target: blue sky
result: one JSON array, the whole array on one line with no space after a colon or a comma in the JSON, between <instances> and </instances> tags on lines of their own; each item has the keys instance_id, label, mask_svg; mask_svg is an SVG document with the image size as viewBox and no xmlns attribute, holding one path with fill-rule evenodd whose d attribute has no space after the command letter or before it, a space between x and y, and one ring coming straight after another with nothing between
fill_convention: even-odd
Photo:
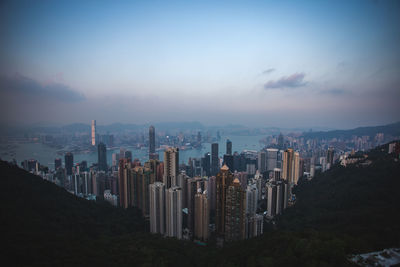
<instances>
[{"instance_id":1,"label":"blue sky","mask_svg":"<svg viewBox=\"0 0 400 267\"><path fill-rule=\"evenodd\" d=\"M206 124L233 123L253 126L304 127L321 126L342 128L389 123L400 120L400 109L398 104L400 97L400 1L218 1L175 1L3 1L0 6L2 45L0 52L0 92L3 100L1 122L29 123L36 122L86 122L95 117L99 123L124 122L137 123L167 121L199 121Z\"/></svg>"}]
</instances>

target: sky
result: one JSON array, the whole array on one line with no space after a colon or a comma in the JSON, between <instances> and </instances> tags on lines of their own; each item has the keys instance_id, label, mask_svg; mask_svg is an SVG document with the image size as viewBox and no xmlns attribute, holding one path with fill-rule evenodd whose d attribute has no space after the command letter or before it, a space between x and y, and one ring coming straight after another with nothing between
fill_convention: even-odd
<instances>
[{"instance_id":1,"label":"sky","mask_svg":"<svg viewBox=\"0 0 400 267\"><path fill-rule=\"evenodd\" d=\"M0 125L16 124L89 122L95 118L99 125L117 122L128 123L150 123L170 121L198 121L206 125L240 124L255 127L325 127L346 129L360 126L379 125L400 121L400 1L141 1L0 1L0 32L1 36L0 57Z\"/></svg>"}]
</instances>

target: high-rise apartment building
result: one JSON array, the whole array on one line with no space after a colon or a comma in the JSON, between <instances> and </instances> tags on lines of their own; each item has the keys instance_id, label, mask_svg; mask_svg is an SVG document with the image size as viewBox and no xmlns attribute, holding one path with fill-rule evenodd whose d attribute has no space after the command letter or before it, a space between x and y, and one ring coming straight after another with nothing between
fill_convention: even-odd
<instances>
[{"instance_id":1,"label":"high-rise apartment building","mask_svg":"<svg viewBox=\"0 0 400 267\"><path fill-rule=\"evenodd\" d=\"M332 166L334 162L334 154L335 152L333 147L329 147L327 153L327 164L331 164L329 165Z\"/></svg>"},{"instance_id":2,"label":"high-rise apartment building","mask_svg":"<svg viewBox=\"0 0 400 267\"><path fill-rule=\"evenodd\" d=\"M150 203L150 232L153 233L165 234L165 185L160 182L155 182L154 184L150 184L149 189Z\"/></svg>"},{"instance_id":3,"label":"high-rise apartment building","mask_svg":"<svg viewBox=\"0 0 400 267\"><path fill-rule=\"evenodd\" d=\"M245 226L246 218L245 214L246 208L246 192L242 188L239 179L235 178L233 182L229 185L226 191L225 214L225 232L224 237L225 241L229 241L240 240L245 238Z\"/></svg>"},{"instance_id":4,"label":"high-rise apartment building","mask_svg":"<svg viewBox=\"0 0 400 267\"><path fill-rule=\"evenodd\" d=\"M165 186L167 189L173 186L177 186L177 179L179 172L179 149L177 148L167 148L164 152L164 167L163 182Z\"/></svg>"},{"instance_id":5,"label":"high-rise apartment building","mask_svg":"<svg viewBox=\"0 0 400 267\"><path fill-rule=\"evenodd\" d=\"M131 162L126 159L123 158L119 160L118 177L119 192L120 202L120 206L124 208L128 208L129 205L130 207L131 199L130 191L131 185Z\"/></svg>"},{"instance_id":6,"label":"high-rise apartment building","mask_svg":"<svg viewBox=\"0 0 400 267\"><path fill-rule=\"evenodd\" d=\"M165 196L166 208L166 230L165 234L169 237L175 237L180 240L182 237L182 192L181 188L176 186L172 186L166 190Z\"/></svg>"},{"instance_id":7,"label":"high-rise apartment building","mask_svg":"<svg viewBox=\"0 0 400 267\"><path fill-rule=\"evenodd\" d=\"M202 192L206 190L208 186L208 180L201 177L193 177L195 178L191 178L187 179L187 184L186 201L187 201L186 205L188 212L188 220L187 226L188 224L188 229L192 232L194 231L195 203L195 196L200 189Z\"/></svg>"},{"instance_id":8,"label":"high-rise apartment building","mask_svg":"<svg viewBox=\"0 0 400 267\"><path fill-rule=\"evenodd\" d=\"M92 146L95 146L97 144L96 141L96 120L92 120L91 125L91 142Z\"/></svg>"},{"instance_id":9,"label":"high-rise apartment building","mask_svg":"<svg viewBox=\"0 0 400 267\"><path fill-rule=\"evenodd\" d=\"M225 164L220 170L216 177L216 234L223 238L225 231L225 215L226 211L225 208L227 189L229 185L233 182L233 174L230 172L228 167Z\"/></svg>"},{"instance_id":10,"label":"high-rise apartment building","mask_svg":"<svg viewBox=\"0 0 400 267\"><path fill-rule=\"evenodd\" d=\"M205 241L208 239L209 233L209 214L210 210L209 207L209 203L207 195L207 190L203 191L200 188L195 196L195 203L194 234L194 238L200 240Z\"/></svg>"}]
</instances>

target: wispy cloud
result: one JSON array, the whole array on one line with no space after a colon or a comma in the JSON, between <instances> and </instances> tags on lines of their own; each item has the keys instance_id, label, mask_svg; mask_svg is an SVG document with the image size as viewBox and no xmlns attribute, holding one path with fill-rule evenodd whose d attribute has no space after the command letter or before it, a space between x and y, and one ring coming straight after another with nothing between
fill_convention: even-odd
<instances>
[{"instance_id":1,"label":"wispy cloud","mask_svg":"<svg viewBox=\"0 0 400 267\"><path fill-rule=\"evenodd\" d=\"M82 101L86 99L84 95L73 90L65 84L52 82L43 84L35 80L25 76L18 74L11 76L0 76L0 93L9 93L13 94L18 93L27 96L43 97L44 98L56 100L64 102L78 102Z\"/></svg>"},{"instance_id":2,"label":"wispy cloud","mask_svg":"<svg viewBox=\"0 0 400 267\"><path fill-rule=\"evenodd\" d=\"M275 71L277 69L273 68L268 68L270 69L265 70L260 74L264 75L267 75Z\"/></svg>"},{"instance_id":3,"label":"wispy cloud","mask_svg":"<svg viewBox=\"0 0 400 267\"><path fill-rule=\"evenodd\" d=\"M282 77L278 80L271 80L267 82L264 86L264 89L277 89L290 88L301 87L307 84L307 83L308 82L304 81L305 75L304 73L295 73L291 75Z\"/></svg>"}]
</instances>

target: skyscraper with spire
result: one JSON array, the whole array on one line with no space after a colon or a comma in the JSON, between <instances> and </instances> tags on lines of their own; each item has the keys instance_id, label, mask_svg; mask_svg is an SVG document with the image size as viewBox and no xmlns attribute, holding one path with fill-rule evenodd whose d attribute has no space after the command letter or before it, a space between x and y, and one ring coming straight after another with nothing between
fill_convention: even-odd
<instances>
[{"instance_id":1,"label":"skyscraper with spire","mask_svg":"<svg viewBox=\"0 0 400 267\"><path fill-rule=\"evenodd\" d=\"M91 142L92 146L95 146L96 144L96 120L92 120L91 125Z\"/></svg>"}]
</instances>

